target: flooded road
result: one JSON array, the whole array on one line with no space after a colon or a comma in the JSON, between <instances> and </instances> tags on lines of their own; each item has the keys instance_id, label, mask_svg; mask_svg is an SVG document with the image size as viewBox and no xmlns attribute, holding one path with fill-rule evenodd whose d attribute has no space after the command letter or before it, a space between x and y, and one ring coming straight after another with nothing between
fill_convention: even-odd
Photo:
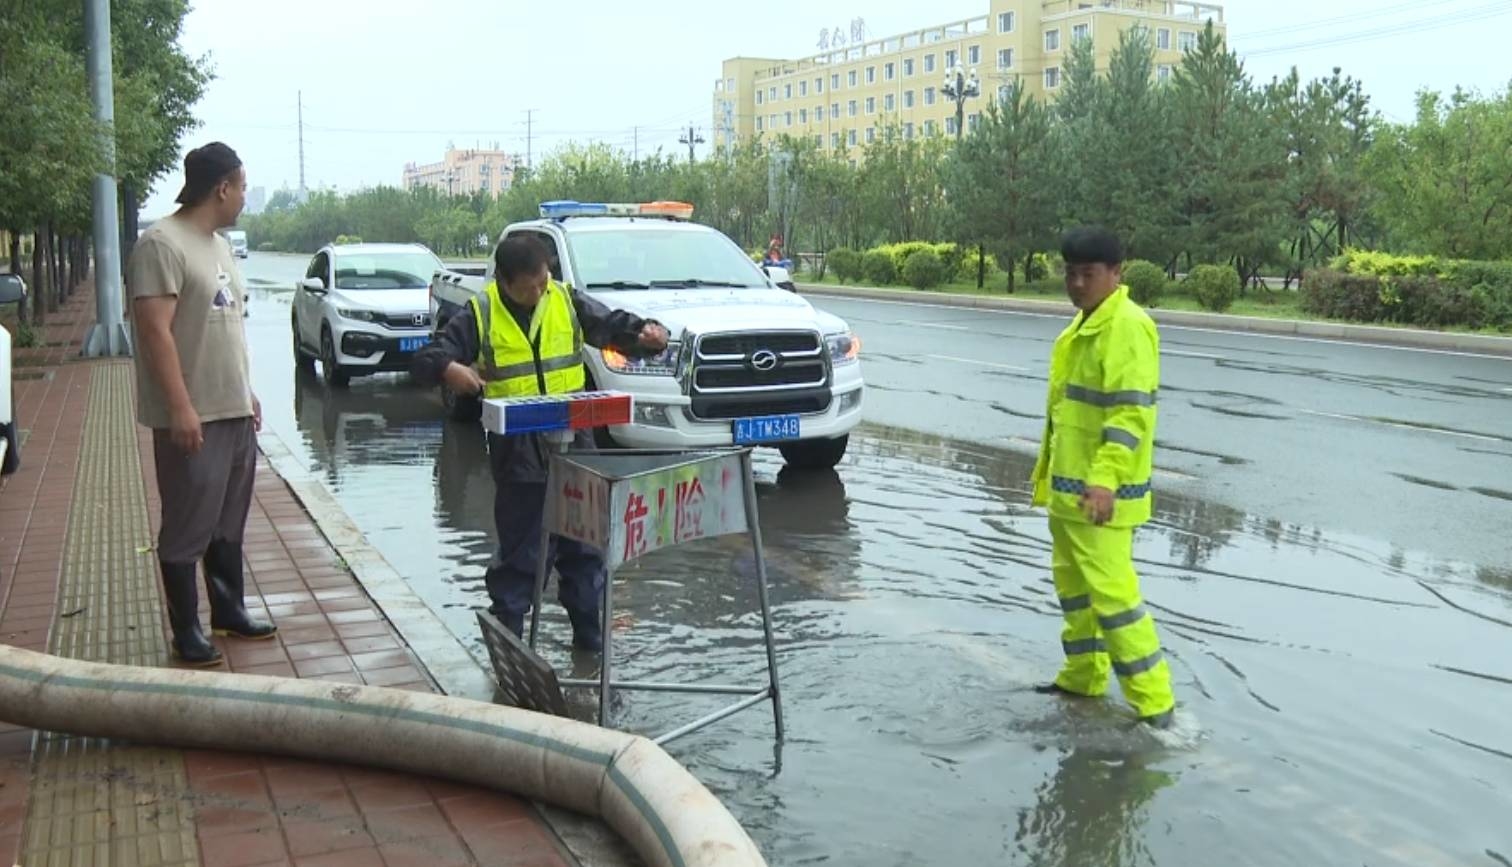
<instances>
[{"instance_id":1,"label":"flooded road","mask_svg":"<svg viewBox=\"0 0 1512 867\"><path fill-rule=\"evenodd\" d=\"M672 745L671 752L723 798L776 865L1131 865L1236 864L1508 865L1512 859L1512 557L1506 537L1512 502L1405 482L1391 501L1366 501L1381 513L1415 512L1414 531L1319 517L1363 505L1347 493L1288 509L1286 472L1243 442L1193 435L1162 402L1162 434L1177 444L1246 462L1175 452L1158 456L1167 469L1155 521L1136 537L1136 556L1171 662L1181 721L1168 739L1136 729L1115 688L1107 700L1074 702L1028 692L1059 666L1059 612L1048 574L1049 537L1043 516L1028 508L1029 445L1039 424L961 397L915 397L909 424L900 392L920 389L915 361L868 360L876 399L838 474L789 474L772 455L757 454L759 495L778 631L788 742L775 746L766 708L745 712ZM291 285L304 261L254 255L244 267L255 290L249 327L267 424L320 478L379 550L481 659L472 606L483 604L482 573L491 547L491 487L479 428L442 423L435 398L398 377L359 380L346 392L295 375L289 352L288 296L260 291L261 280ZM618 674L639 679L759 681L763 665L749 546L741 536L659 552L620 573ZM640 694L617 697L617 723L640 732L659 732L717 707L717 700ZM1003 405L1032 415L1035 367L993 351L994 363L1024 367L1023 383L987 380ZM1477 439L1482 488L1512 488L1512 448ZM573 666L561 607L546 605L546 652L561 667ZM1456 459L1434 453L1426 470L1409 464L1391 469L1465 488ZM943 334L948 355L966 358L972 348L960 334ZM1269 466L1270 487L1257 496L1234 495L1261 474ZM1320 479L1348 469L1322 465L1336 445L1316 444ZM1167 377L1205 387L1194 370L1168 363ZM876 310L825 303L844 316L877 317ZM882 334L866 350L903 357ZM1327 396L1338 415L1372 412ZM962 377L930 390L972 394ZM1278 440L1309 435L1274 422ZM1309 469L1307 453L1278 459ZM1412 405L1384 410L1411 420Z\"/></svg>"}]
</instances>

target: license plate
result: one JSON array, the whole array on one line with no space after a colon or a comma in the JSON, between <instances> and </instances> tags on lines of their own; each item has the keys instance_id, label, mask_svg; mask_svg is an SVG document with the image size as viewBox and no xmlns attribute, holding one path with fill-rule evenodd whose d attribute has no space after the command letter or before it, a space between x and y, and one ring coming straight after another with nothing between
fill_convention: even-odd
<instances>
[{"instance_id":1,"label":"license plate","mask_svg":"<svg viewBox=\"0 0 1512 867\"><path fill-rule=\"evenodd\" d=\"M426 346L430 341L430 337L410 337L408 338L400 338L399 343L399 348L401 352L414 352Z\"/></svg>"},{"instance_id":2,"label":"license plate","mask_svg":"<svg viewBox=\"0 0 1512 867\"><path fill-rule=\"evenodd\" d=\"M800 417L795 414L736 419L733 424L733 435L735 443L739 445L795 440L800 438Z\"/></svg>"}]
</instances>

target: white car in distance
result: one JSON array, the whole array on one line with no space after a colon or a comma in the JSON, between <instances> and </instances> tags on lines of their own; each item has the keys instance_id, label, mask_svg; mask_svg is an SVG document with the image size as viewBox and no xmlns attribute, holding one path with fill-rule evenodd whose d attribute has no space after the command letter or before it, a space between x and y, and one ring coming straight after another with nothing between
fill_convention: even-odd
<instances>
[{"instance_id":1,"label":"white car in distance","mask_svg":"<svg viewBox=\"0 0 1512 867\"><path fill-rule=\"evenodd\" d=\"M312 257L305 276L297 283L291 319L293 352L298 369L311 370L318 359L324 380L333 387L346 387L352 377L384 372L407 372L413 355L430 341L429 281L443 263L428 248L417 244L353 244L325 246Z\"/></svg>"}]
</instances>

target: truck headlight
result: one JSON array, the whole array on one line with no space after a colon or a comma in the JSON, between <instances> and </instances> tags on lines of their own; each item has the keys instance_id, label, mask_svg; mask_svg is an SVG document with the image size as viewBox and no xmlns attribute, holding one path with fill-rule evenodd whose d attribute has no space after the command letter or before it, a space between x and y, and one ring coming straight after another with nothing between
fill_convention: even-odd
<instances>
[{"instance_id":1,"label":"truck headlight","mask_svg":"<svg viewBox=\"0 0 1512 867\"><path fill-rule=\"evenodd\" d=\"M650 357L630 357L615 349L607 347L600 351L607 367L613 372L632 375L676 375L681 345L678 341L670 341L662 352Z\"/></svg>"},{"instance_id":2,"label":"truck headlight","mask_svg":"<svg viewBox=\"0 0 1512 867\"><path fill-rule=\"evenodd\" d=\"M359 321L375 323L382 322L382 315L376 311L356 309L336 309L337 314L344 318Z\"/></svg>"},{"instance_id":3,"label":"truck headlight","mask_svg":"<svg viewBox=\"0 0 1512 867\"><path fill-rule=\"evenodd\" d=\"M850 332L826 335L826 342L832 365L837 366L857 362L861 347L861 339Z\"/></svg>"}]
</instances>

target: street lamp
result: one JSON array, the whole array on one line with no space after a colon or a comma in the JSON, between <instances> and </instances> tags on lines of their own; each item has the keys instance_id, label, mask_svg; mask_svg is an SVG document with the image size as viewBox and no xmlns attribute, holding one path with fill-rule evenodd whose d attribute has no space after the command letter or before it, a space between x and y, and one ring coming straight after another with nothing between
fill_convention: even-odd
<instances>
[{"instance_id":1,"label":"street lamp","mask_svg":"<svg viewBox=\"0 0 1512 867\"><path fill-rule=\"evenodd\" d=\"M980 83L974 67L968 75L965 69L958 63L954 68L946 71L942 92L945 97L954 101L956 105L956 134L958 141L962 138L964 126L964 103L966 99L980 96Z\"/></svg>"}]
</instances>

